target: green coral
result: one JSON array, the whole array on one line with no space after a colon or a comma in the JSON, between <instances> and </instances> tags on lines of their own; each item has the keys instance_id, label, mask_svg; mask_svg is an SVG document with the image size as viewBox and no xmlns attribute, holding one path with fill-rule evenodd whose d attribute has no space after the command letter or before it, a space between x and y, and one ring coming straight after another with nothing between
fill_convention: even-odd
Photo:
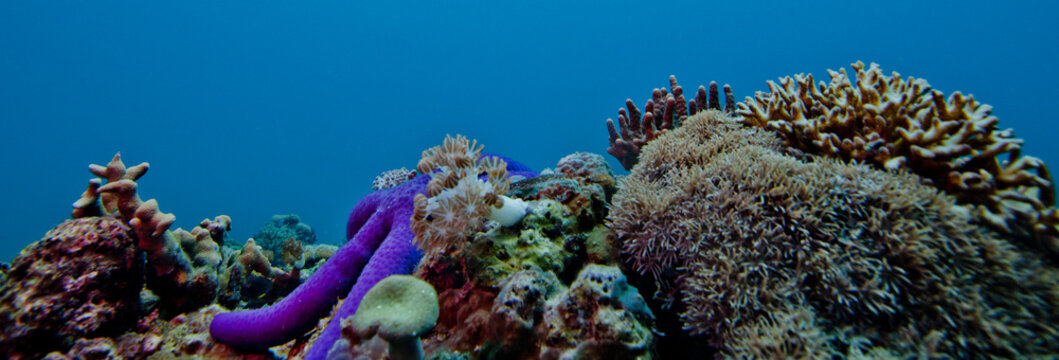
<instances>
[{"instance_id":1,"label":"green coral","mask_svg":"<svg viewBox=\"0 0 1059 360\"><path fill-rule=\"evenodd\" d=\"M562 234L573 233L576 222L564 214L563 206L554 200L542 200L530 203L533 209L522 221L522 226L509 228L497 227L476 236L470 248L471 255L468 259L468 264L477 275L479 280L489 284L497 285L516 272L535 266L545 271L560 273L564 270L564 264L576 256L564 246Z\"/></svg>"}]
</instances>

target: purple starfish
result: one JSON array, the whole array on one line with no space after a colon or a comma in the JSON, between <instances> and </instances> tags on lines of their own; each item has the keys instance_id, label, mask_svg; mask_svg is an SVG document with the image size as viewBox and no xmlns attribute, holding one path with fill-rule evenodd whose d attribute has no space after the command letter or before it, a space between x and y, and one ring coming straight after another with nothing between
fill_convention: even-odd
<instances>
[{"instance_id":1,"label":"purple starfish","mask_svg":"<svg viewBox=\"0 0 1059 360\"><path fill-rule=\"evenodd\" d=\"M335 313L332 320L306 354L305 359L323 359L340 336L340 320L354 314L364 294L379 281L392 274L411 274L421 258L421 253L412 242L414 236L410 228L414 196L424 191L431 175L423 174L399 186L374 192L357 203L350 215L347 225L347 243L340 249L302 285L281 301L266 308L216 315L210 326L210 333L214 340L242 350L262 350L284 343L313 329L320 318L326 316L342 294L348 292L345 301ZM509 176L533 177L538 175L523 164L498 156L506 161Z\"/></svg>"}]
</instances>

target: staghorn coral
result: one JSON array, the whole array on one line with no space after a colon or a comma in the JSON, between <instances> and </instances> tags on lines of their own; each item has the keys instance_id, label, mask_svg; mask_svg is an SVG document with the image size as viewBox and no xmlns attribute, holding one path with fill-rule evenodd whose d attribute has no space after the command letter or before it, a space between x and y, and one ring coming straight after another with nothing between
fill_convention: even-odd
<instances>
[{"instance_id":1,"label":"staghorn coral","mask_svg":"<svg viewBox=\"0 0 1059 360\"><path fill-rule=\"evenodd\" d=\"M618 128L616 128L613 119L607 119L610 146L606 151L618 159L626 170L630 170L637 162L641 148L656 137L679 126L683 119L698 112L711 109L720 110L719 98L716 82L711 82L708 96L705 87L700 86L694 99L689 102L684 99L682 87L677 83L675 76L671 75L669 79L671 91L656 88L652 92L652 97L645 105L642 119L640 111L633 103L631 99L626 100L626 109L619 109ZM726 101L725 112L730 113L734 111L734 99L730 86L726 84L724 90Z\"/></svg>"},{"instance_id":2,"label":"staghorn coral","mask_svg":"<svg viewBox=\"0 0 1059 360\"><path fill-rule=\"evenodd\" d=\"M432 176L424 194L417 194L414 199L415 205L411 225L417 245L428 252L442 251L465 240L467 231L483 228L486 218L506 204L502 196L507 193L510 182L506 169L507 163L499 157L480 155L483 147L458 134L455 138L447 135L442 145L425 150L417 166L418 172ZM480 173L486 173L485 182L478 179Z\"/></svg>"},{"instance_id":3,"label":"staghorn coral","mask_svg":"<svg viewBox=\"0 0 1059 360\"><path fill-rule=\"evenodd\" d=\"M132 229L115 217L105 216L67 220L52 229L40 240L27 247L13 261L0 287L0 353L11 359L27 359L38 358L51 350L63 350L79 337L107 336L121 333L135 324L135 318L140 306L139 292L143 285L143 254L137 250Z\"/></svg>"},{"instance_id":4,"label":"staghorn coral","mask_svg":"<svg viewBox=\"0 0 1059 360\"><path fill-rule=\"evenodd\" d=\"M770 92L759 92L739 105L738 113L746 124L776 131L788 146L809 153L868 163L887 170L907 169L928 180L935 186L951 194L982 221L1003 232L1030 239L1032 245L1047 249L1055 256L1059 254L1059 212L1055 208L1054 185L1043 162L1034 157L1020 155L1022 140L1014 137L1012 129L999 130L998 119L991 115L991 106L979 103L972 97L955 92L946 100L942 92L932 89L925 80L910 77L905 79L895 72L888 77L875 62L867 67L860 61L851 65L856 72L854 79L844 69L829 71L831 83L814 86L813 76L800 74L768 82ZM1006 153L1007 160L999 158Z\"/></svg>"},{"instance_id":5,"label":"staghorn coral","mask_svg":"<svg viewBox=\"0 0 1059 360\"><path fill-rule=\"evenodd\" d=\"M947 196L910 174L885 172L825 159L787 157L778 139L760 129L746 128L714 111L688 118L682 127L657 138L616 195L608 219L635 270L648 274L662 284L658 296L680 301L675 305L688 332L705 335L723 356L741 357L780 353L790 357L849 356L856 354L946 354L957 358L991 356L1027 356L1059 352L1055 307L1059 302L1055 267L1043 264L1036 254L1018 249L969 223L970 218ZM763 334L786 335L769 341L760 338Z\"/></svg>"}]
</instances>

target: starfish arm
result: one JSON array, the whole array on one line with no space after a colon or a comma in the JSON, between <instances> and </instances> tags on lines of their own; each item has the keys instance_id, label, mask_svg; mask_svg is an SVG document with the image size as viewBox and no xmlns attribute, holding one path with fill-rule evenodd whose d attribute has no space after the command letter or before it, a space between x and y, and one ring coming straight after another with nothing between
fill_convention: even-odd
<instances>
[{"instance_id":1,"label":"starfish arm","mask_svg":"<svg viewBox=\"0 0 1059 360\"><path fill-rule=\"evenodd\" d=\"M376 211L380 203L385 197L389 189L378 191L370 194L359 200L350 213L347 223L346 240L352 239L354 236Z\"/></svg>"},{"instance_id":2,"label":"starfish arm","mask_svg":"<svg viewBox=\"0 0 1059 360\"><path fill-rule=\"evenodd\" d=\"M381 242L389 231L391 217L376 213L369 219L352 240L340 249L315 273L302 285L281 301L269 307L247 311L218 314L210 324L210 334L217 341L238 349L261 350L281 344L310 330L317 324L318 319L326 315L344 292L348 291Z\"/></svg>"},{"instance_id":3,"label":"starfish arm","mask_svg":"<svg viewBox=\"0 0 1059 360\"><path fill-rule=\"evenodd\" d=\"M411 274L421 259L421 253L411 240L414 236L410 228L411 213L406 207L394 212L393 226L383 243L371 258L344 301L332 317L331 321L312 345L304 358L308 360L325 359L328 352L336 341L341 337L341 320L355 313L364 295L377 283L388 276L399 274Z\"/></svg>"}]
</instances>

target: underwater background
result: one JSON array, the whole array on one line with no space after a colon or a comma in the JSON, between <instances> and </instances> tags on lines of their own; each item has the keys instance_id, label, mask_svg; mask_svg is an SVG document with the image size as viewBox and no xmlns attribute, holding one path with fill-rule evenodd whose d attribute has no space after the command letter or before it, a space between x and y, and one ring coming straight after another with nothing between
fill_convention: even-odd
<instances>
[{"instance_id":1,"label":"underwater background","mask_svg":"<svg viewBox=\"0 0 1059 360\"><path fill-rule=\"evenodd\" d=\"M176 226L191 227L203 219L226 213L234 219L230 238L241 243L276 214L295 213L314 228L320 242L342 243L347 215L356 201L370 192L372 180L379 172L403 166L413 169L422 151L451 134L462 134L485 145L485 151L515 157L538 171L575 150L603 154L608 145L605 123L629 97L641 104L646 89L667 86L668 75L674 74L690 89L713 80L732 85L737 101L767 88L766 81L797 73L812 73L818 81L827 81L827 69L847 68L857 60L880 63L884 71L925 79L945 94L958 90L992 106L1002 128L1011 128L1026 141L1022 153L1059 164L1053 108L1059 79L1058 7L1055 2L893 1L858 4L837 1L675 2L439 2L265 1L243 2L38 2L0 1L0 159L10 173L0 180L9 204L0 210L0 261L6 262L68 215L90 176L84 164L105 162L119 150L129 166L149 160L152 174L139 183L146 198L161 198L165 211L177 214ZM605 156L623 174L613 157Z\"/></svg>"}]
</instances>

